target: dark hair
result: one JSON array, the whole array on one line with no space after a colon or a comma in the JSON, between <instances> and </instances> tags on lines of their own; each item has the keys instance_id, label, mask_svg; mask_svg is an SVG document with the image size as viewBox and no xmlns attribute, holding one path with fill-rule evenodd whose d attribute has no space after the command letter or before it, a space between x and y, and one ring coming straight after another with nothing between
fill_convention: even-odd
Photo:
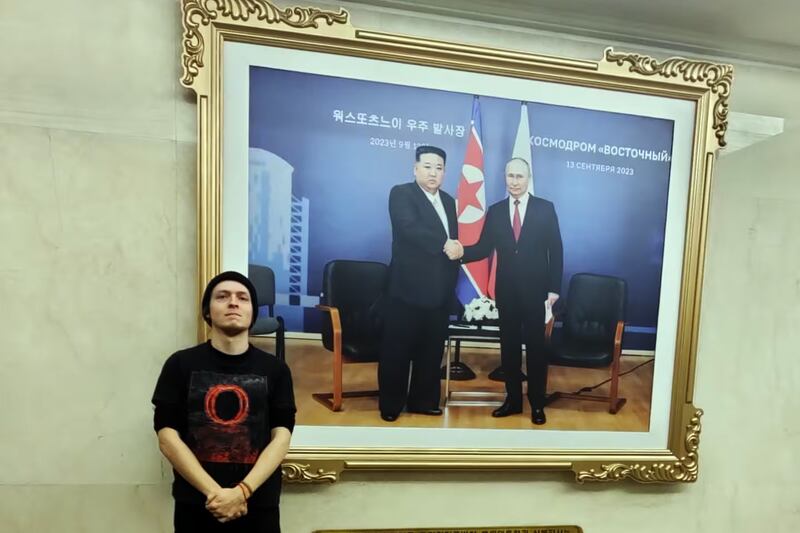
<instances>
[{"instance_id":1,"label":"dark hair","mask_svg":"<svg viewBox=\"0 0 800 533\"><path fill-rule=\"evenodd\" d=\"M444 150L440 148L434 146L426 145L421 145L416 148L415 155L415 159L418 163L420 160L420 156L427 153L431 153L435 154L439 156L446 162L446 154Z\"/></svg>"}]
</instances>

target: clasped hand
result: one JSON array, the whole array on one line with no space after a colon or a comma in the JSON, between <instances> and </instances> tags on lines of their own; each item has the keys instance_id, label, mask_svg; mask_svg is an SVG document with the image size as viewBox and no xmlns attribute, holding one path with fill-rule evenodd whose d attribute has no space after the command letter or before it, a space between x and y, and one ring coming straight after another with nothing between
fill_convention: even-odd
<instances>
[{"instance_id":1,"label":"clasped hand","mask_svg":"<svg viewBox=\"0 0 800 533\"><path fill-rule=\"evenodd\" d=\"M443 250L444 252L450 260L457 260L461 258L464 254L464 249L462 244L457 240L448 239L445 244Z\"/></svg>"},{"instance_id":2,"label":"clasped hand","mask_svg":"<svg viewBox=\"0 0 800 533\"><path fill-rule=\"evenodd\" d=\"M224 523L241 517L247 514L247 502L241 489L237 487L232 488L222 488L210 494L206 501L205 507L219 522Z\"/></svg>"}]
</instances>

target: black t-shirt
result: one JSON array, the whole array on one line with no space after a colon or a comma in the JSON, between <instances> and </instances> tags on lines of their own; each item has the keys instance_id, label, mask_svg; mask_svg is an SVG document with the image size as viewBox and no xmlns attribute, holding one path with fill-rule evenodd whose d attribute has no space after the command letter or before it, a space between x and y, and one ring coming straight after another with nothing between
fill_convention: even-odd
<instances>
[{"instance_id":1,"label":"black t-shirt","mask_svg":"<svg viewBox=\"0 0 800 533\"><path fill-rule=\"evenodd\" d=\"M250 345L244 354L229 355L216 350L209 342L172 354L164 364L152 398L155 407L154 426L156 432L165 427L174 428L210 475L223 487L234 487L245 477L270 440L271 429L284 426L292 432L295 422L295 408L291 375L288 366L274 356ZM278 505L281 485L281 472L279 467L262 486L257 489L248 502L251 507L274 507ZM176 501L203 504L206 497L174 471L173 495Z\"/></svg>"}]
</instances>

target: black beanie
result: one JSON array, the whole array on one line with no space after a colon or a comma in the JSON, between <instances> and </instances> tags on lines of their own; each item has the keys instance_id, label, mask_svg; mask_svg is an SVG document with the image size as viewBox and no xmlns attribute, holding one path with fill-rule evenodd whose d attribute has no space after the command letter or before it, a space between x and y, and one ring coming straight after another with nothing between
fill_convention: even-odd
<instances>
[{"instance_id":1,"label":"black beanie","mask_svg":"<svg viewBox=\"0 0 800 533\"><path fill-rule=\"evenodd\" d=\"M211 325L210 316L210 301L213 289L220 283L224 281L234 281L240 283L246 287L250 295L253 310L250 328L255 324L258 317L258 302L256 289L252 283L247 277L240 273L235 271L227 271L219 274L210 280L204 292L201 303L202 316L206 323Z\"/></svg>"}]
</instances>

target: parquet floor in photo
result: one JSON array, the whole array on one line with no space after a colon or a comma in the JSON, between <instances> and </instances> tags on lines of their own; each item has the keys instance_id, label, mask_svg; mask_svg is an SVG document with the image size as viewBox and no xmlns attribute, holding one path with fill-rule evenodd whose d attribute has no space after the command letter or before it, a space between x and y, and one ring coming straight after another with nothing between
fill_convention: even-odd
<instances>
[{"instance_id":1,"label":"parquet floor in photo","mask_svg":"<svg viewBox=\"0 0 800 533\"><path fill-rule=\"evenodd\" d=\"M312 392L331 392L332 368L332 354L323 348L320 341L286 339L287 363L292 370L296 403L298 408L297 425L327 425L448 428L541 429L597 431L648 431L653 375L652 357L623 355L621 362L621 373L637 368L620 378L620 394L628 401L616 415L608 413L606 403L561 399L546 407L547 424L543 426L532 426L527 400L523 414L499 419L490 416L495 406L446 406L443 416L435 417L404 413L393 423L384 422L379 415L377 397L344 399L342 412L333 412L312 398ZM488 348L461 348L461 358L477 375L476 379L468 381L451 381L451 390L495 392L501 400L505 385L488 379L488 374L499 365L499 350ZM583 369L551 366L549 370L548 391L574 392L583 387L595 385L609 378L609 369ZM377 390L377 363L344 365L344 390ZM274 339L253 337L251 343L274 354ZM608 392L607 383L594 391L600 395ZM442 379L442 399L445 384Z\"/></svg>"}]
</instances>

